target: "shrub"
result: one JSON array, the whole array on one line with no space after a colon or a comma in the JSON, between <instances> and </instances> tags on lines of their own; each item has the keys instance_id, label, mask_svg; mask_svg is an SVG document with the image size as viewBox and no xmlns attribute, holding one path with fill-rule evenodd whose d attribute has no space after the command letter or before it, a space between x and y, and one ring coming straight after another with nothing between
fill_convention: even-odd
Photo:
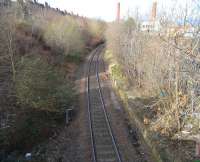
<instances>
[{"instance_id":1,"label":"shrub","mask_svg":"<svg viewBox=\"0 0 200 162\"><path fill-rule=\"evenodd\" d=\"M73 19L69 17L62 17L57 20L53 20L49 25L46 30L44 34L44 37L47 43L48 44L53 47L59 48L62 54L63 52L66 56L67 55L72 52L82 52L82 51L84 48L84 42L81 33L80 29L77 22Z\"/></svg>"},{"instance_id":2,"label":"shrub","mask_svg":"<svg viewBox=\"0 0 200 162\"><path fill-rule=\"evenodd\" d=\"M159 132L168 136L172 136L178 133L188 125L192 125L195 129L190 129L190 133L196 133L197 126L195 121L188 120L188 115L190 118L190 112L194 113L194 109L197 113L199 109L199 105L194 103L199 103L199 94L194 92L199 86L197 74L199 73L199 69L194 67L199 63L198 53L194 54L197 47L191 44L192 39L194 40L197 38L188 38L180 36L176 33L174 37L163 33L144 32L137 30L138 24L134 19L130 18L128 20L110 24L107 33L108 49L113 53L115 58L121 67L124 75L128 80L131 86L132 84L135 91L139 92L140 96L147 97L156 97L154 102L149 110L153 112L156 112L152 118L152 126L153 130ZM120 76L117 72L117 68L113 66L112 72ZM162 26L163 31L169 29ZM184 49L191 49L195 49L190 51Z\"/></svg>"},{"instance_id":3,"label":"shrub","mask_svg":"<svg viewBox=\"0 0 200 162\"><path fill-rule=\"evenodd\" d=\"M67 60L69 60L71 62L77 63L77 64L81 62L83 59L83 58L80 53L76 52L72 53L71 53L67 56Z\"/></svg>"},{"instance_id":4,"label":"shrub","mask_svg":"<svg viewBox=\"0 0 200 162\"><path fill-rule=\"evenodd\" d=\"M38 109L43 110L61 112L65 109L64 108L70 105L72 101L73 95L74 93L72 88L69 83L65 82L65 80L63 76L56 71L53 67L49 65L40 57L30 57L28 58L23 58L20 62L18 68L19 69L17 74L15 87L16 85L16 92L19 103L25 105Z\"/></svg>"},{"instance_id":5,"label":"shrub","mask_svg":"<svg viewBox=\"0 0 200 162\"><path fill-rule=\"evenodd\" d=\"M106 25L103 21L97 20L92 20L88 21L88 27L89 31L94 38L95 36L95 38L100 40L104 40L104 33L106 29Z\"/></svg>"}]
</instances>

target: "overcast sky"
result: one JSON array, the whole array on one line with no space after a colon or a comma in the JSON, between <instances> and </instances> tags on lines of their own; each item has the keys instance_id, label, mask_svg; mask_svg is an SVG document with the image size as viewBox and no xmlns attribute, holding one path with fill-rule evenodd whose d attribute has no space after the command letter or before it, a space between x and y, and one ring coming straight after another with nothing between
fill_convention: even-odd
<instances>
[{"instance_id":1,"label":"overcast sky","mask_svg":"<svg viewBox=\"0 0 200 162\"><path fill-rule=\"evenodd\" d=\"M135 9L138 8L139 12L142 17L147 19L150 15L152 4L154 0L38 0L39 2L44 3L45 1L49 3L51 6L59 8L63 10L67 10L69 12L74 11L72 12L77 13L80 15L89 17L94 18L99 18L108 21L113 21L116 17L117 2L121 2L121 17L127 16L127 14L134 15L135 13ZM179 1L181 5L182 3L187 0L157 0L158 4L158 8L159 12L162 8L168 8L166 7L173 6L174 1Z\"/></svg>"}]
</instances>

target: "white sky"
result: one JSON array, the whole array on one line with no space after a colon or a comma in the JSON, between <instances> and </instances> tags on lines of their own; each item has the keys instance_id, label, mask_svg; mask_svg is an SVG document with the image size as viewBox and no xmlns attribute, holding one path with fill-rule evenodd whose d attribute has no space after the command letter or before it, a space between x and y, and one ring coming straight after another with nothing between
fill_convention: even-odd
<instances>
[{"instance_id":1,"label":"white sky","mask_svg":"<svg viewBox=\"0 0 200 162\"><path fill-rule=\"evenodd\" d=\"M39 2L44 3L45 1L49 3L52 7L57 7L61 9L65 10L65 9L70 12L72 11L81 15L94 18L99 18L104 20L111 21L115 19L116 17L116 9L118 0L38 0ZM150 10L153 0L122 0L120 1L121 5L121 13L122 17L128 14L128 10L132 11L137 7L139 8L141 13L144 14L148 13Z\"/></svg>"},{"instance_id":2,"label":"white sky","mask_svg":"<svg viewBox=\"0 0 200 162\"><path fill-rule=\"evenodd\" d=\"M117 1L121 3L121 17L127 16L128 10L130 15L134 15L135 10L137 7L141 16L148 18L150 15L152 4L154 0L37 0L41 3L48 2L52 7L56 7L65 10L65 9L69 12L74 11L72 12L77 13L80 15L89 17L94 18L99 18L107 21L111 21L115 20L116 16ZM178 1L182 3L185 0L157 0L158 4L158 10L162 10L160 9L165 8L168 6L174 6L171 4L175 1Z\"/></svg>"}]
</instances>

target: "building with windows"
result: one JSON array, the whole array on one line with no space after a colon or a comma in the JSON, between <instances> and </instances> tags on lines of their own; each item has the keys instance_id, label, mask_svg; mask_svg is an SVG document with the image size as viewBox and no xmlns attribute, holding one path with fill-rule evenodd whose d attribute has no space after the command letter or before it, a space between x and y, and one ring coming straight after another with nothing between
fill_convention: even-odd
<instances>
[{"instance_id":1,"label":"building with windows","mask_svg":"<svg viewBox=\"0 0 200 162\"><path fill-rule=\"evenodd\" d=\"M143 21L140 26L140 30L142 31L153 32L157 32L161 30L161 26L160 22L156 19L157 13L157 2L155 2L157 1L153 2L152 12L151 13L150 20L146 21Z\"/></svg>"},{"instance_id":2,"label":"building with windows","mask_svg":"<svg viewBox=\"0 0 200 162\"><path fill-rule=\"evenodd\" d=\"M140 29L141 31L154 32L159 32L161 29L161 25L159 21L145 21L141 23Z\"/></svg>"}]
</instances>

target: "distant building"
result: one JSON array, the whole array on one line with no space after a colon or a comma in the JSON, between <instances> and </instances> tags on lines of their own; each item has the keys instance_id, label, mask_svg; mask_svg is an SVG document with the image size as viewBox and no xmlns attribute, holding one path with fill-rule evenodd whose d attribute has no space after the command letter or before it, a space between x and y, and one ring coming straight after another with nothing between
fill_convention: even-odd
<instances>
[{"instance_id":1,"label":"distant building","mask_svg":"<svg viewBox=\"0 0 200 162\"><path fill-rule=\"evenodd\" d=\"M152 21L156 21L157 9L157 2L153 2L152 13L151 11L151 16L150 20Z\"/></svg>"},{"instance_id":2,"label":"distant building","mask_svg":"<svg viewBox=\"0 0 200 162\"><path fill-rule=\"evenodd\" d=\"M161 25L159 21L145 21L141 23L140 29L141 31L154 32L159 32L161 29Z\"/></svg>"},{"instance_id":3,"label":"distant building","mask_svg":"<svg viewBox=\"0 0 200 162\"><path fill-rule=\"evenodd\" d=\"M118 2L117 5L117 12L116 21L118 21L119 23L120 19L120 2Z\"/></svg>"},{"instance_id":4,"label":"distant building","mask_svg":"<svg viewBox=\"0 0 200 162\"><path fill-rule=\"evenodd\" d=\"M161 25L159 21L157 19L156 21L157 13L157 2L154 2L152 8L150 19L149 21L143 21L140 26L140 30L142 31L153 32L159 32L161 29Z\"/></svg>"},{"instance_id":5,"label":"distant building","mask_svg":"<svg viewBox=\"0 0 200 162\"><path fill-rule=\"evenodd\" d=\"M175 26L168 27L166 33L168 37L174 37L178 35L181 36L187 37L190 38L188 37L192 38L196 32L197 29L196 29L193 27L189 25L184 26L180 26L174 25Z\"/></svg>"}]
</instances>

